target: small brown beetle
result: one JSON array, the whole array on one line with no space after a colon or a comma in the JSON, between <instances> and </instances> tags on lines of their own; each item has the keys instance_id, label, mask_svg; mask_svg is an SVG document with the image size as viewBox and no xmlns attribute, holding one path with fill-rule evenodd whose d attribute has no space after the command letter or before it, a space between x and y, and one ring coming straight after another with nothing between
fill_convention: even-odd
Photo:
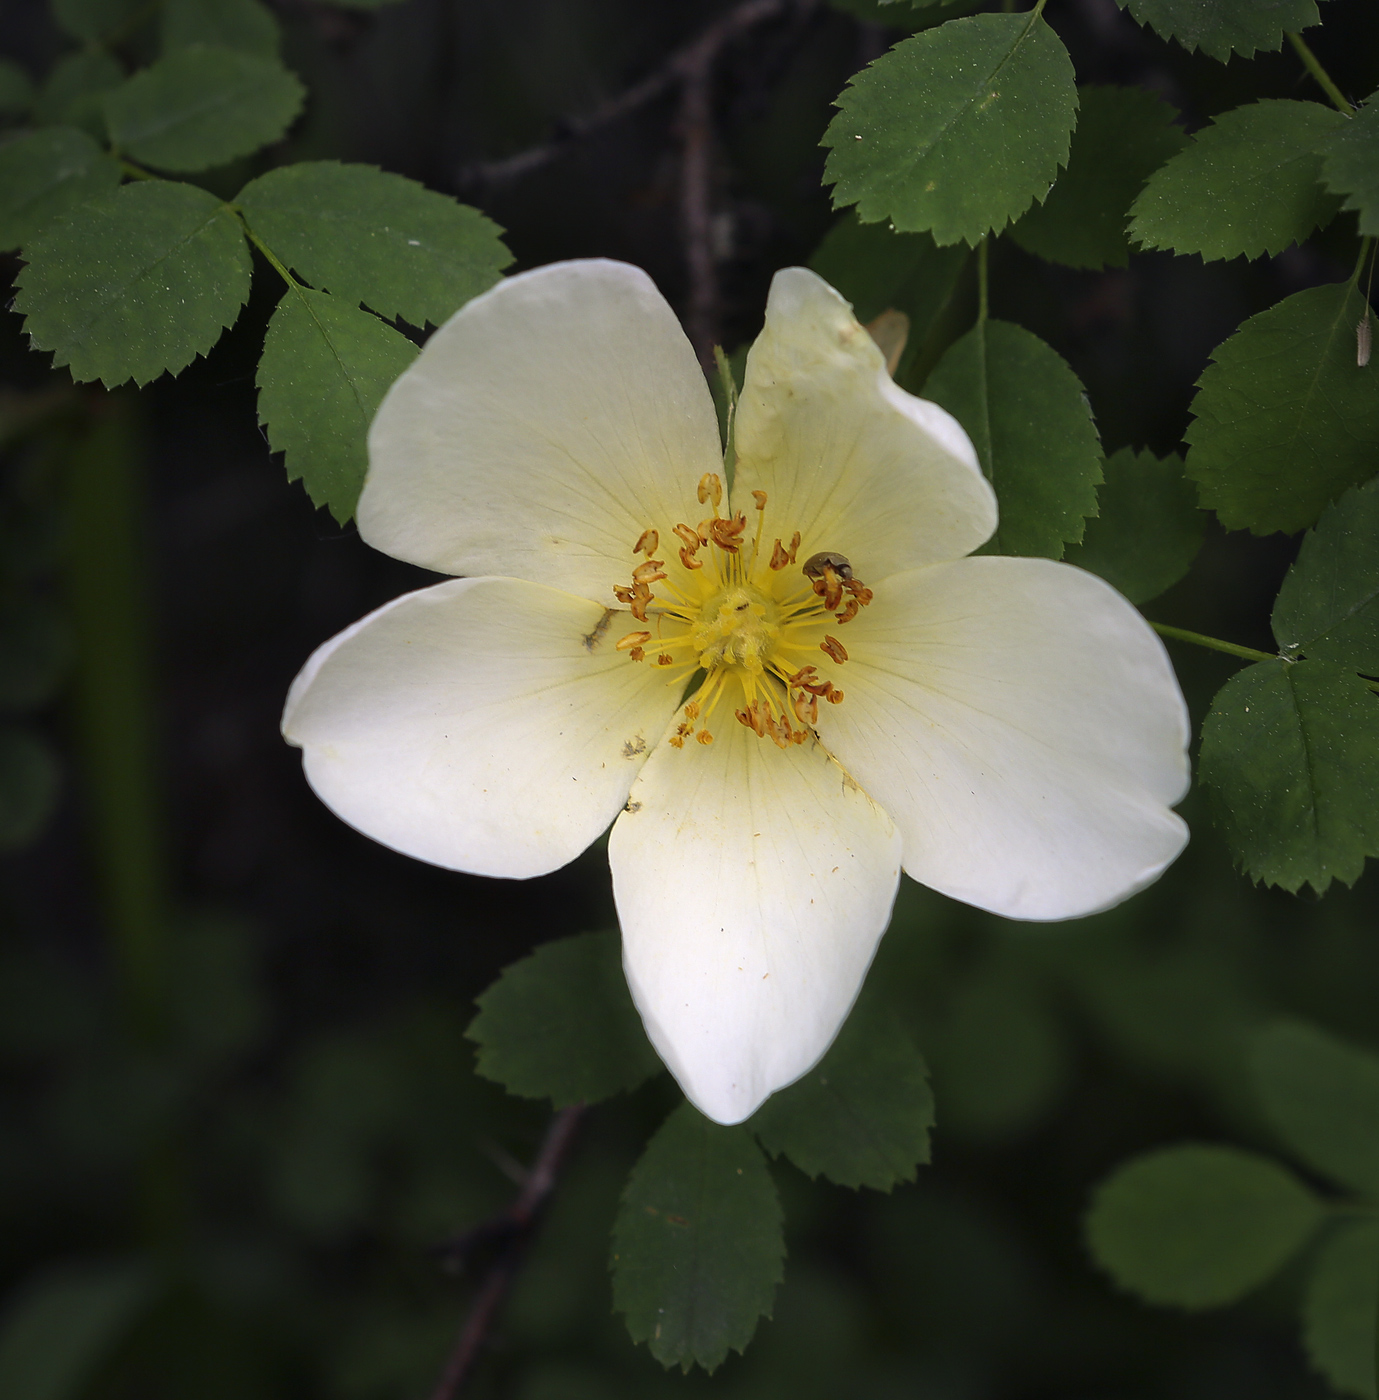
<instances>
[{"instance_id":1,"label":"small brown beetle","mask_svg":"<svg viewBox=\"0 0 1379 1400\"><path fill-rule=\"evenodd\" d=\"M851 581L853 577L852 566L846 557L838 553L830 551L822 551L811 556L802 566L802 571L809 579L820 579L825 577L827 571L831 570L838 578L846 582Z\"/></svg>"}]
</instances>

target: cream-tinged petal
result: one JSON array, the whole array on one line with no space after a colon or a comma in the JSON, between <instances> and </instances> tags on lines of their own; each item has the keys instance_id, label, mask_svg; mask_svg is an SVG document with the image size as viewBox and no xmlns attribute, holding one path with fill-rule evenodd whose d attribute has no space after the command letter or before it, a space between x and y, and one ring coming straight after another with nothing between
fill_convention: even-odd
<instances>
[{"instance_id":1,"label":"cream-tinged petal","mask_svg":"<svg viewBox=\"0 0 1379 1400\"><path fill-rule=\"evenodd\" d=\"M555 264L508 279L463 307L438 331L388 392L369 431L369 470L356 515L364 540L391 555L449 574L525 577L611 605L611 585L629 582L635 541L647 527L666 533L698 508L693 493L702 473L722 470L718 424L705 378L673 313L646 273L625 263L591 260Z\"/></svg>"},{"instance_id":2,"label":"cream-tinged petal","mask_svg":"<svg viewBox=\"0 0 1379 1400\"><path fill-rule=\"evenodd\" d=\"M750 350L736 417L735 503L740 505L754 489L768 494L767 530L787 540L796 528L802 533L801 559L822 550L843 553L869 587L896 572L964 556L984 542L997 526L996 500L965 431L945 410L900 390L889 377L881 352L838 292L805 268L778 271L771 286L764 329Z\"/></svg>"},{"instance_id":3,"label":"cream-tinged petal","mask_svg":"<svg viewBox=\"0 0 1379 1400\"><path fill-rule=\"evenodd\" d=\"M900 839L890 818L841 771L817 742L781 750L723 713L709 747L690 739L681 751L661 742L648 759L610 836L609 849L628 983L650 1039L690 1100L715 1122L736 1123L748 1117L768 1095L806 1073L827 1049L851 1007L891 913L899 877Z\"/></svg>"},{"instance_id":4,"label":"cream-tinged petal","mask_svg":"<svg viewBox=\"0 0 1379 1400\"><path fill-rule=\"evenodd\" d=\"M483 875L526 878L560 868L590 844L612 821L678 697L648 665L635 663L614 644L628 628L628 613L611 614L588 600L511 578L456 579L396 599L318 648L292 684L281 725L287 741L302 748L305 774L316 794L343 820L384 845L436 865Z\"/></svg>"},{"instance_id":5,"label":"cream-tinged petal","mask_svg":"<svg viewBox=\"0 0 1379 1400\"><path fill-rule=\"evenodd\" d=\"M1114 905L1156 879L1186 844L1187 828L1169 808L1188 790L1188 716L1170 663L1161 642L1132 606L1101 579L1069 565L1038 559L981 557L914 571L890 579L870 607L839 632L851 659L826 673L845 693L844 703L821 707L818 729L841 763L894 818L904 838L904 869L918 881L969 904L1015 919L1050 920L1080 916Z\"/></svg>"}]
</instances>

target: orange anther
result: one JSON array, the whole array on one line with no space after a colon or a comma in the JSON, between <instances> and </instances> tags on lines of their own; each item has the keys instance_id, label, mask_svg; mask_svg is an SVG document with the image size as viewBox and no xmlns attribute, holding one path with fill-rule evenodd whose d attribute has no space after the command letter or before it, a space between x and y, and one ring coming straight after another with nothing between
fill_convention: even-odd
<instances>
[{"instance_id":1,"label":"orange anther","mask_svg":"<svg viewBox=\"0 0 1379 1400\"><path fill-rule=\"evenodd\" d=\"M826 635L824 641L820 643L820 647L835 663L842 664L848 660L848 654L844 646L837 639L830 635Z\"/></svg>"},{"instance_id":2,"label":"orange anther","mask_svg":"<svg viewBox=\"0 0 1379 1400\"><path fill-rule=\"evenodd\" d=\"M647 631L638 631L626 635L615 644L615 650L627 650L639 647L651 640L651 633Z\"/></svg>"},{"instance_id":3,"label":"orange anther","mask_svg":"<svg viewBox=\"0 0 1379 1400\"><path fill-rule=\"evenodd\" d=\"M673 657L668 653L663 652L658 655L657 660L657 664L661 666L669 666L673 664Z\"/></svg>"},{"instance_id":4,"label":"orange anther","mask_svg":"<svg viewBox=\"0 0 1379 1400\"><path fill-rule=\"evenodd\" d=\"M790 561L789 554L783 547L781 540L776 538L768 566L774 571L779 571L787 567Z\"/></svg>"},{"instance_id":5,"label":"orange anther","mask_svg":"<svg viewBox=\"0 0 1379 1400\"><path fill-rule=\"evenodd\" d=\"M767 503L767 492L760 490L753 490L751 493L754 499L758 511L764 510Z\"/></svg>"},{"instance_id":6,"label":"orange anther","mask_svg":"<svg viewBox=\"0 0 1379 1400\"><path fill-rule=\"evenodd\" d=\"M661 571L664 561L649 559L633 570L634 583L650 583L663 579L667 576Z\"/></svg>"},{"instance_id":7,"label":"orange anther","mask_svg":"<svg viewBox=\"0 0 1379 1400\"><path fill-rule=\"evenodd\" d=\"M698 702L692 700L685 705L684 710L687 719L692 721L698 718L701 711L701 708Z\"/></svg>"},{"instance_id":8,"label":"orange anther","mask_svg":"<svg viewBox=\"0 0 1379 1400\"><path fill-rule=\"evenodd\" d=\"M645 552L648 558L655 552L659 542L659 533L654 529L647 529L642 532L633 548L633 553L637 554Z\"/></svg>"},{"instance_id":9,"label":"orange anther","mask_svg":"<svg viewBox=\"0 0 1379 1400\"><path fill-rule=\"evenodd\" d=\"M635 646L630 649L629 654L630 658L634 661L639 662L644 659L644 649L640 646Z\"/></svg>"},{"instance_id":10,"label":"orange anther","mask_svg":"<svg viewBox=\"0 0 1379 1400\"><path fill-rule=\"evenodd\" d=\"M730 520L716 517L707 523L710 537L717 547L728 553L737 553L740 543L740 539L745 529L746 523L746 516L740 513Z\"/></svg>"},{"instance_id":11,"label":"orange anther","mask_svg":"<svg viewBox=\"0 0 1379 1400\"><path fill-rule=\"evenodd\" d=\"M684 738L678 735L672 735L667 739L671 746L682 750L684 743Z\"/></svg>"},{"instance_id":12,"label":"orange anther","mask_svg":"<svg viewBox=\"0 0 1379 1400\"><path fill-rule=\"evenodd\" d=\"M688 547L692 550L697 549L702 542L698 533L686 523L679 523L674 528L674 534Z\"/></svg>"},{"instance_id":13,"label":"orange anther","mask_svg":"<svg viewBox=\"0 0 1379 1400\"><path fill-rule=\"evenodd\" d=\"M723 492L722 482L716 473L704 473L698 485L697 496L700 503L711 503L716 512L721 501Z\"/></svg>"},{"instance_id":14,"label":"orange anther","mask_svg":"<svg viewBox=\"0 0 1379 1400\"><path fill-rule=\"evenodd\" d=\"M844 694L841 690L830 688L826 698L830 704L837 704L842 702L844 698Z\"/></svg>"},{"instance_id":15,"label":"orange anther","mask_svg":"<svg viewBox=\"0 0 1379 1400\"><path fill-rule=\"evenodd\" d=\"M681 547L679 551L679 556L683 565L688 569L699 569L703 568L703 563L694 557L693 551L686 547Z\"/></svg>"},{"instance_id":16,"label":"orange anther","mask_svg":"<svg viewBox=\"0 0 1379 1400\"><path fill-rule=\"evenodd\" d=\"M840 625L851 621L858 613L860 606L858 599L854 598L848 599L843 611L835 614L836 620Z\"/></svg>"},{"instance_id":17,"label":"orange anther","mask_svg":"<svg viewBox=\"0 0 1379 1400\"><path fill-rule=\"evenodd\" d=\"M698 743L705 745L710 745L713 741L713 735L706 729L701 729L696 736Z\"/></svg>"}]
</instances>

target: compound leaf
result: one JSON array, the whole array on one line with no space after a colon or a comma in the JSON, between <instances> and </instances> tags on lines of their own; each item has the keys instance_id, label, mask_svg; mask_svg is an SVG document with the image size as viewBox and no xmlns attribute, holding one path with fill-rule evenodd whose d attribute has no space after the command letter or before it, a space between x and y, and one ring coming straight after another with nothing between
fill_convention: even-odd
<instances>
[{"instance_id":1,"label":"compound leaf","mask_svg":"<svg viewBox=\"0 0 1379 1400\"><path fill-rule=\"evenodd\" d=\"M336 297L295 287L286 293L270 320L256 378L259 393L258 414L274 450L285 452L289 480L301 478L314 503L328 507L341 523L352 516L367 469L366 436L370 422L386 391L417 354L415 345L379 319Z\"/></svg>"},{"instance_id":2,"label":"compound leaf","mask_svg":"<svg viewBox=\"0 0 1379 1400\"><path fill-rule=\"evenodd\" d=\"M128 155L155 168L182 173L205 170L251 153L283 136L301 109L306 91L296 77L275 60L226 48L197 45L170 53L105 96L104 110L112 141Z\"/></svg>"},{"instance_id":3,"label":"compound leaf","mask_svg":"<svg viewBox=\"0 0 1379 1400\"><path fill-rule=\"evenodd\" d=\"M478 1045L477 1072L522 1097L550 1099L555 1107L601 1100L637 1086L661 1068L630 998L622 968L619 936L615 933L591 933L544 943L526 958L508 967L477 1000L479 1012L465 1034Z\"/></svg>"},{"instance_id":4,"label":"compound leaf","mask_svg":"<svg viewBox=\"0 0 1379 1400\"><path fill-rule=\"evenodd\" d=\"M1086 1221L1088 1243L1095 1258L1122 1287L1151 1303L1199 1309L1232 1302L1269 1279L1302 1246L1324 1217L1320 1201L1287 1170L1260 1155L1227 1147L1188 1144L1152 1152L1123 1165L1096 1190Z\"/></svg>"},{"instance_id":5,"label":"compound leaf","mask_svg":"<svg viewBox=\"0 0 1379 1400\"><path fill-rule=\"evenodd\" d=\"M35 117L43 124L75 126L103 142L106 132L102 103L104 94L120 85L125 79L124 71L116 60L102 49L88 49L67 55L56 63L42 85L35 108Z\"/></svg>"},{"instance_id":6,"label":"compound leaf","mask_svg":"<svg viewBox=\"0 0 1379 1400\"><path fill-rule=\"evenodd\" d=\"M981 552L1061 558L1066 543L1082 539L1085 518L1096 512L1102 460L1098 435L1079 379L1056 352L1034 334L1012 323L992 319L979 324L947 350L927 382L924 394L956 416L971 437L984 471L997 493L1000 515L997 531Z\"/></svg>"},{"instance_id":7,"label":"compound leaf","mask_svg":"<svg viewBox=\"0 0 1379 1400\"><path fill-rule=\"evenodd\" d=\"M109 388L130 379L142 385L165 371L179 372L197 355L206 353L235 318L248 295L252 263L239 225L230 210L209 193L185 184L160 181L134 182L81 207L80 217L60 220L30 242L15 304L36 349L53 351L55 366L67 365L76 380L102 380Z\"/></svg>"},{"instance_id":8,"label":"compound leaf","mask_svg":"<svg viewBox=\"0 0 1379 1400\"><path fill-rule=\"evenodd\" d=\"M258 0L164 0L161 11L161 47L164 54L196 45L209 45L273 59L279 55L281 36L278 22L270 10Z\"/></svg>"},{"instance_id":9,"label":"compound leaf","mask_svg":"<svg viewBox=\"0 0 1379 1400\"><path fill-rule=\"evenodd\" d=\"M1379 104L1372 99L1321 145L1323 160L1322 179L1333 193L1344 196L1343 209L1359 211L1359 233L1366 236L1379 234Z\"/></svg>"},{"instance_id":10,"label":"compound leaf","mask_svg":"<svg viewBox=\"0 0 1379 1400\"><path fill-rule=\"evenodd\" d=\"M1205 535L1206 516L1198 507L1195 489L1184 477L1182 459L1175 455L1160 459L1149 452L1123 448L1104 462L1104 481L1098 491L1098 512L1088 520L1082 543L1068 546L1063 558L1104 578L1137 605L1152 600L1184 576L1198 554Z\"/></svg>"},{"instance_id":11,"label":"compound leaf","mask_svg":"<svg viewBox=\"0 0 1379 1400\"><path fill-rule=\"evenodd\" d=\"M899 231L929 231L940 246L962 241L975 245L990 229L999 230L1048 190L1068 157L1070 133L1076 119L1077 97L1072 65L1062 42L1037 14L988 14L954 20L904 40L858 75L838 99L839 111L822 142L830 148L824 182L834 184L834 205L857 204L860 218L867 222L887 220Z\"/></svg>"},{"instance_id":12,"label":"compound leaf","mask_svg":"<svg viewBox=\"0 0 1379 1400\"><path fill-rule=\"evenodd\" d=\"M774 1156L785 1155L810 1177L824 1176L842 1185L890 1190L896 1183L915 1180L918 1165L929 1161L929 1135L934 1123L934 1104L923 1059L892 1011L879 1005L864 1004L853 1011L825 1058L803 1078L769 1098L749 1122L764 1147Z\"/></svg>"},{"instance_id":13,"label":"compound leaf","mask_svg":"<svg viewBox=\"0 0 1379 1400\"><path fill-rule=\"evenodd\" d=\"M781 1207L763 1157L746 1128L717 1126L686 1103L673 1112L652 1139L631 1173L612 1232L613 1307L624 1315L633 1341L647 1342L653 1356L668 1368L678 1363L686 1373L695 1362L711 1372L725 1360L730 1349L744 1350L762 1317L770 1314L784 1259Z\"/></svg>"},{"instance_id":14,"label":"compound leaf","mask_svg":"<svg viewBox=\"0 0 1379 1400\"><path fill-rule=\"evenodd\" d=\"M1252 1045L1251 1066L1256 1091L1267 1116L1285 1143L1308 1165L1337 1182L1379 1200L1379 1056L1343 1044L1321 1030L1301 1022L1283 1020L1258 1032Z\"/></svg>"},{"instance_id":15,"label":"compound leaf","mask_svg":"<svg viewBox=\"0 0 1379 1400\"><path fill-rule=\"evenodd\" d=\"M1215 509L1227 529L1248 528L1256 533L1295 532L1312 525L1330 500L1374 474L1379 442L1379 368L1356 365L1355 326L1369 307L1354 285L1337 282L1296 293L1249 319L1219 347L1199 381L1186 438L1190 445L1185 471L1199 485L1202 505Z\"/></svg>"},{"instance_id":16,"label":"compound leaf","mask_svg":"<svg viewBox=\"0 0 1379 1400\"><path fill-rule=\"evenodd\" d=\"M402 317L413 324L441 323L469 299L493 285L512 258L501 241L501 230L480 212L400 176L365 165L326 161L300 163L276 169L246 185L236 200L256 234L304 279L349 302L363 302L384 316Z\"/></svg>"},{"instance_id":17,"label":"compound leaf","mask_svg":"<svg viewBox=\"0 0 1379 1400\"><path fill-rule=\"evenodd\" d=\"M1190 51L1198 49L1224 62L1234 52L1247 57L1259 50L1271 51L1280 48L1285 30L1298 31L1320 22L1315 0L1198 0L1117 0L1137 21L1178 42Z\"/></svg>"},{"instance_id":18,"label":"compound leaf","mask_svg":"<svg viewBox=\"0 0 1379 1400\"><path fill-rule=\"evenodd\" d=\"M1379 698L1351 671L1326 660L1259 662L1238 673L1217 694L1202 729L1200 776L1211 791L1215 813L1239 864L1250 877L1296 892L1305 882L1322 894L1334 878L1351 885L1362 872L1366 855L1379 854Z\"/></svg>"},{"instance_id":19,"label":"compound leaf","mask_svg":"<svg viewBox=\"0 0 1379 1400\"><path fill-rule=\"evenodd\" d=\"M1148 178L1186 145L1186 135L1173 124L1174 109L1152 93L1138 88L1090 86L1079 89L1080 108L1066 167L1044 202L1033 206L1010 228L1011 237L1025 250L1053 262L1079 268L1123 267L1128 264L1130 245L1124 230L1130 206Z\"/></svg>"},{"instance_id":20,"label":"compound leaf","mask_svg":"<svg viewBox=\"0 0 1379 1400\"><path fill-rule=\"evenodd\" d=\"M1285 650L1332 661L1368 675L1379 676L1379 482L1379 478L1349 492L1325 510L1315 528L1305 536L1297 558L1285 578L1276 601L1272 620L1275 637Z\"/></svg>"},{"instance_id":21,"label":"compound leaf","mask_svg":"<svg viewBox=\"0 0 1379 1400\"><path fill-rule=\"evenodd\" d=\"M105 154L83 130L60 126L41 129L0 144L0 249L18 248L38 231L79 204L117 188L121 179L118 163Z\"/></svg>"},{"instance_id":22,"label":"compound leaf","mask_svg":"<svg viewBox=\"0 0 1379 1400\"><path fill-rule=\"evenodd\" d=\"M1321 186L1322 158L1316 149L1325 137L1348 123L1339 111L1311 102L1268 98L1223 113L1151 177L1131 209L1131 237L1148 247L1199 254L1206 260L1277 253L1328 222L1340 209L1340 200Z\"/></svg>"},{"instance_id":23,"label":"compound leaf","mask_svg":"<svg viewBox=\"0 0 1379 1400\"><path fill-rule=\"evenodd\" d=\"M1363 1400L1375 1400L1376 1313L1379 1309L1379 1224L1372 1221L1346 1222L1331 1235L1317 1253L1303 1303L1303 1340L1311 1361L1339 1392Z\"/></svg>"}]
</instances>

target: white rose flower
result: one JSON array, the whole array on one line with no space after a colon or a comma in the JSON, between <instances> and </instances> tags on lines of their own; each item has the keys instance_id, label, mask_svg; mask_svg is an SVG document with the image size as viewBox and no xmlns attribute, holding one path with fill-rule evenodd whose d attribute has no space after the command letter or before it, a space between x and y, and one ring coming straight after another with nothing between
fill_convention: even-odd
<instances>
[{"instance_id":1,"label":"white rose flower","mask_svg":"<svg viewBox=\"0 0 1379 1400\"><path fill-rule=\"evenodd\" d=\"M387 846L442 867L527 879L567 864L612 823L609 852L628 983L651 1040L690 1100L711 1119L734 1124L819 1061L851 1007L891 912L901 870L951 897L1016 920L1062 920L1110 907L1154 880L1183 848L1187 828L1170 809L1188 786L1186 710L1163 646L1134 608L1096 576L1046 559L966 556L994 532L997 505L965 432L946 412L899 389L845 300L808 270L777 273L737 410L735 482L726 492L716 416L703 374L673 314L644 272L615 262L581 260L514 276L465 306L437 333L386 396L369 434L370 468L357 513L362 538L392 556L459 577L394 600L316 650L292 686L282 723L315 792L344 820Z\"/></svg>"}]
</instances>

